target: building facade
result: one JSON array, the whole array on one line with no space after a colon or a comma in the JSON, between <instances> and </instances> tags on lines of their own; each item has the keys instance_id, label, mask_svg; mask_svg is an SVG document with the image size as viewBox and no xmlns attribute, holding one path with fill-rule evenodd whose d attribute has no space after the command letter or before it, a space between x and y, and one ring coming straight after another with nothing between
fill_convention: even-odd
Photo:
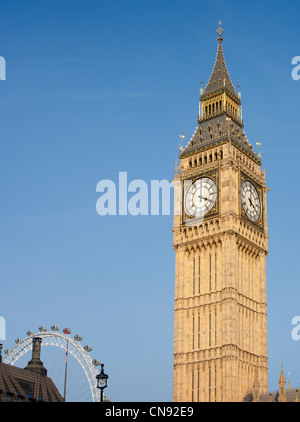
<instances>
[{"instance_id":1,"label":"building facade","mask_svg":"<svg viewBox=\"0 0 300 422\"><path fill-rule=\"evenodd\" d=\"M252 390L255 380L259 379L260 391L268 391L267 328L266 259L268 252L267 212L266 199L268 189L260 155L254 151L245 134L240 93L233 87L224 58L221 22L218 29L218 44L216 60L207 86L201 90L199 105L198 125L188 145L180 150L180 164L176 169L174 181L180 188L180 211L174 216L173 243L175 254L175 292L173 400L177 402L222 402L243 401Z\"/></svg>"}]
</instances>

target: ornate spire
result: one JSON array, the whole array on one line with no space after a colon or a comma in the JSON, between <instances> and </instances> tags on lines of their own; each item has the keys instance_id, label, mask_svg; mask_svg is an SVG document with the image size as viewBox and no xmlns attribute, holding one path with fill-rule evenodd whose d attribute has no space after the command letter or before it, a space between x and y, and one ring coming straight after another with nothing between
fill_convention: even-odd
<instances>
[{"instance_id":1,"label":"ornate spire","mask_svg":"<svg viewBox=\"0 0 300 422\"><path fill-rule=\"evenodd\" d=\"M281 402L285 402L286 400L286 380L283 371L283 359L281 359L281 371L278 383L279 383L279 394L278 401Z\"/></svg>"},{"instance_id":2,"label":"ornate spire","mask_svg":"<svg viewBox=\"0 0 300 422\"><path fill-rule=\"evenodd\" d=\"M289 379L288 382L288 389L290 392L291 388L290 375L290 371L288 374Z\"/></svg>"},{"instance_id":3,"label":"ornate spire","mask_svg":"<svg viewBox=\"0 0 300 422\"><path fill-rule=\"evenodd\" d=\"M221 26L221 20L219 23L219 27L216 32L219 34L218 38L218 45L217 54L213 70L208 83L202 95L201 96L201 100L203 100L207 97L213 94L223 92L227 92L231 96L239 103L241 102L239 97L233 85L226 66L223 50L222 43L223 39L222 34L224 32Z\"/></svg>"}]
</instances>

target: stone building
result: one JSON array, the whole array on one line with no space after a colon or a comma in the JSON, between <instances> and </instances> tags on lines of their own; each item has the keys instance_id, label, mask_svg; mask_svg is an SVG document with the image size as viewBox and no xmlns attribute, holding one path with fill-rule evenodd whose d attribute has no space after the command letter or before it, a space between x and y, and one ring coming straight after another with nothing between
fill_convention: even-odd
<instances>
[{"instance_id":1,"label":"stone building","mask_svg":"<svg viewBox=\"0 0 300 422\"><path fill-rule=\"evenodd\" d=\"M0 345L0 402L63 402L63 399L52 380L47 375L47 370L40 359L42 338L37 337L33 339L32 358L24 369L9 365L2 362L2 345Z\"/></svg>"},{"instance_id":2,"label":"stone building","mask_svg":"<svg viewBox=\"0 0 300 422\"><path fill-rule=\"evenodd\" d=\"M267 209L267 189L265 171L261 171L262 162L260 153L255 151L245 135L240 91L235 89L226 66L223 50L223 32L220 22L218 30L218 46L214 67L205 89L201 89L197 127L190 141L180 152L180 165L176 168L174 182L181 188L180 201L181 212L174 216L173 243L175 254L175 292L173 401L178 402L222 402L243 401L255 385L258 394L268 390L267 319L266 276L266 259L268 252Z\"/></svg>"}]
</instances>

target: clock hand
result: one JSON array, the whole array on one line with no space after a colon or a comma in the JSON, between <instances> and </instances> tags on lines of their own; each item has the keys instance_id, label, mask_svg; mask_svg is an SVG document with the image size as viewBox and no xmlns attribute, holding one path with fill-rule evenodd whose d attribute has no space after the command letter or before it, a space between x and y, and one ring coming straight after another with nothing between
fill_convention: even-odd
<instances>
[{"instance_id":1,"label":"clock hand","mask_svg":"<svg viewBox=\"0 0 300 422\"><path fill-rule=\"evenodd\" d=\"M198 197L200 200L201 198L205 200L205 201L209 200L210 202L210 199L206 197L204 197L200 195Z\"/></svg>"},{"instance_id":2,"label":"clock hand","mask_svg":"<svg viewBox=\"0 0 300 422\"><path fill-rule=\"evenodd\" d=\"M212 202L214 201L206 197L200 197L199 195L199 198L202 198L206 201Z\"/></svg>"},{"instance_id":3,"label":"clock hand","mask_svg":"<svg viewBox=\"0 0 300 422\"><path fill-rule=\"evenodd\" d=\"M255 208L252 202L251 198L249 198L250 207L251 205L253 209L254 208L255 210Z\"/></svg>"}]
</instances>

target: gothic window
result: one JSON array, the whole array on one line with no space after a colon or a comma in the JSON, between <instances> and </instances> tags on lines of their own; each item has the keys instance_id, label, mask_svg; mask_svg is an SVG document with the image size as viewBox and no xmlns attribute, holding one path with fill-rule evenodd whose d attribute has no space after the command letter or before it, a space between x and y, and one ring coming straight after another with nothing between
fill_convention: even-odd
<instances>
[{"instance_id":1,"label":"gothic window","mask_svg":"<svg viewBox=\"0 0 300 422\"><path fill-rule=\"evenodd\" d=\"M211 347L211 312L209 312L209 347Z\"/></svg>"},{"instance_id":2,"label":"gothic window","mask_svg":"<svg viewBox=\"0 0 300 422\"><path fill-rule=\"evenodd\" d=\"M195 318L193 314L192 321L192 350L194 350L195 342Z\"/></svg>"},{"instance_id":3,"label":"gothic window","mask_svg":"<svg viewBox=\"0 0 300 422\"><path fill-rule=\"evenodd\" d=\"M198 261L198 292L200 295L200 288L201 272L201 261L199 256ZM200 332L200 329L199 330Z\"/></svg>"},{"instance_id":4,"label":"gothic window","mask_svg":"<svg viewBox=\"0 0 300 422\"><path fill-rule=\"evenodd\" d=\"M200 349L200 315L198 312L198 340L197 338L198 342L198 349Z\"/></svg>"},{"instance_id":5,"label":"gothic window","mask_svg":"<svg viewBox=\"0 0 300 422\"><path fill-rule=\"evenodd\" d=\"M195 295L195 287L196 281L195 266L195 257L193 260L193 295Z\"/></svg>"},{"instance_id":6,"label":"gothic window","mask_svg":"<svg viewBox=\"0 0 300 422\"><path fill-rule=\"evenodd\" d=\"M209 291L211 291L211 287L212 275L212 265L211 254L209 254Z\"/></svg>"}]
</instances>

